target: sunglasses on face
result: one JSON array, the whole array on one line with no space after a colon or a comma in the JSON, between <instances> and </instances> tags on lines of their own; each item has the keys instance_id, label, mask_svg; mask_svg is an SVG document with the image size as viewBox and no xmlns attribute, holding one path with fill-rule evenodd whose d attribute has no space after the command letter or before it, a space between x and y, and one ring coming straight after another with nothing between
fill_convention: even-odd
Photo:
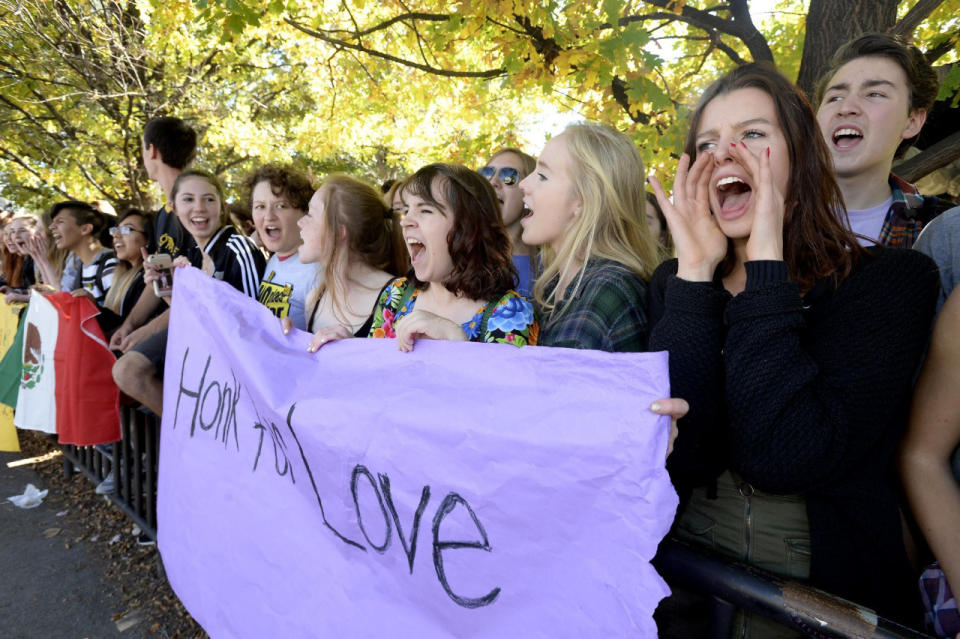
<instances>
[{"instance_id":1,"label":"sunglasses on face","mask_svg":"<svg viewBox=\"0 0 960 639\"><path fill-rule=\"evenodd\" d=\"M512 186L517 184L520 180L520 175L517 169L509 167L502 167L498 169L488 166L479 169L479 174L487 180L491 180L496 173L501 183L507 186Z\"/></svg>"},{"instance_id":2,"label":"sunglasses on face","mask_svg":"<svg viewBox=\"0 0 960 639\"><path fill-rule=\"evenodd\" d=\"M109 232L111 236L115 237L118 236L124 236L128 235L132 232L140 233L143 234L144 232L134 228L126 226L122 226L118 227L112 227Z\"/></svg>"}]
</instances>

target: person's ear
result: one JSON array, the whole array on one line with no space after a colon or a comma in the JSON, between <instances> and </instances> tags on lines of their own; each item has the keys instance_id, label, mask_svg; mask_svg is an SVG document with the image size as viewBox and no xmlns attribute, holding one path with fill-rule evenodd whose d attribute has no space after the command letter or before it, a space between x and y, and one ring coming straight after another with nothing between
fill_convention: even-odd
<instances>
[{"instance_id":1,"label":"person's ear","mask_svg":"<svg viewBox=\"0 0 960 639\"><path fill-rule=\"evenodd\" d=\"M575 204L573 212L574 217L579 218L583 211L583 200L578 198Z\"/></svg>"},{"instance_id":2,"label":"person's ear","mask_svg":"<svg viewBox=\"0 0 960 639\"><path fill-rule=\"evenodd\" d=\"M80 233L83 236L88 236L92 235L93 231L93 225L88 223L89 224L84 224L79 227Z\"/></svg>"},{"instance_id":3,"label":"person's ear","mask_svg":"<svg viewBox=\"0 0 960 639\"><path fill-rule=\"evenodd\" d=\"M925 122L927 115L926 109L918 108L919 109L914 109L909 113L907 122L902 134L902 139L909 139L914 137L919 134Z\"/></svg>"}]
</instances>

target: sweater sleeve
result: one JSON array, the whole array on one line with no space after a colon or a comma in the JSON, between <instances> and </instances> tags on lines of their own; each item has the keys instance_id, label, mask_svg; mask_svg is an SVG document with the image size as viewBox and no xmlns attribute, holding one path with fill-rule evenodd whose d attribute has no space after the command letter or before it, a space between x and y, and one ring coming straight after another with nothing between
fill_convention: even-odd
<instances>
[{"instance_id":1,"label":"sweater sleeve","mask_svg":"<svg viewBox=\"0 0 960 639\"><path fill-rule=\"evenodd\" d=\"M725 316L729 326L724 349L726 399L730 427L732 468L760 489L779 494L792 494L829 486L837 477L856 472L883 473L902 432L914 375L924 350L938 290L937 269L930 259L913 251L885 250L866 260L821 304L811 310L804 307L796 284L777 274L776 262L747 263L747 289L729 302Z\"/></svg>"},{"instance_id":2,"label":"sweater sleeve","mask_svg":"<svg viewBox=\"0 0 960 639\"><path fill-rule=\"evenodd\" d=\"M716 284L689 282L676 277L677 264L674 260L662 264L654 274L650 285L649 304L651 324L650 351L669 351L669 369L672 396L686 399L690 406L689 413L677 423L679 433L667 465L674 483L682 491L714 479L727 465L728 436L724 404L722 355L723 337L723 312L729 295Z\"/></svg>"}]
</instances>

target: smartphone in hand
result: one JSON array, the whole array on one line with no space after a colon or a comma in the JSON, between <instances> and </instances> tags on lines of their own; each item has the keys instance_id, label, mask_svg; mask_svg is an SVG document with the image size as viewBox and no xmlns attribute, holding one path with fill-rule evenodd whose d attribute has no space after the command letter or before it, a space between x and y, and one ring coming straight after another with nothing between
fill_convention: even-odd
<instances>
[{"instance_id":1,"label":"smartphone in hand","mask_svg":"<svg viewBox=\"0 0 960 639\"><path fill-rule=\"evenodd\" d=\"M158 279L153 282L155 294L159 297L166 297L171 295L173 283L172 282L172 260L170 255L161 253L148 255L147 261L150 265L158 270Z\"/></svg>"}]
</instances>

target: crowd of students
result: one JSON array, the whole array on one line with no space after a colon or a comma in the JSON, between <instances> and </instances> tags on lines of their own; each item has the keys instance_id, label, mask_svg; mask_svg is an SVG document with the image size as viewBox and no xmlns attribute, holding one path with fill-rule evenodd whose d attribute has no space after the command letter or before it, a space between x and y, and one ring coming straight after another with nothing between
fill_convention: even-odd
<instances>
[{"instance_id":1,"label":"crowd of students","mask_svg":"<svg viewBox=\"0 0 960 639\"><path fill-rule=\"evenodd\" d=\"M928 625L942 636L960 636L960 622L946 582L960 583L960 486L950 464L960 439L960 403L954 390L960 364L960 295L955 293L960 209L917 190L890 173L895 156L920 131L937 91L936 77L917 49L892 36L870 33L840 48L818 88L817 109L773 67L761 62L738 67L707 88L694 112L669 195L655 176L647 193L641 156L629 138L607 126L575 123L549 141L536 159L513 147L500 150L478 171L450 163L431 164L381 189L345 175L329 175L317 187L291 166L261 166L244 182L243 193L254 227L249 235L234 226L218 179L190 166L197 138L185 121L167 117L148 122L143 137L144 165L168 202L155 216L133 209L115 220L83 201L57 202L41 220L18 214L3 227L3 265L8 301L28 299L32 287L87 295L103 308L104 328L119 356L113 374L121 390L160 415L169 296L157 294L168 274L146 257L157 251L172 256L173 267L191 264L263 303L280 318L277 330L309 330L311 352L339 338L392 338L407 351L421 338L622 351L667 350L673 399L658 400L651 409L680 419L668 467L682 500L673 534L727 556L823 588L912 627L922 625L920 572L934 554L942 564L925 572ZM702 636L704 597L677 587L657 612L662 636ZM760 617L738 615L735 636L786 636Z\"/></svg>"}]
</instances>

